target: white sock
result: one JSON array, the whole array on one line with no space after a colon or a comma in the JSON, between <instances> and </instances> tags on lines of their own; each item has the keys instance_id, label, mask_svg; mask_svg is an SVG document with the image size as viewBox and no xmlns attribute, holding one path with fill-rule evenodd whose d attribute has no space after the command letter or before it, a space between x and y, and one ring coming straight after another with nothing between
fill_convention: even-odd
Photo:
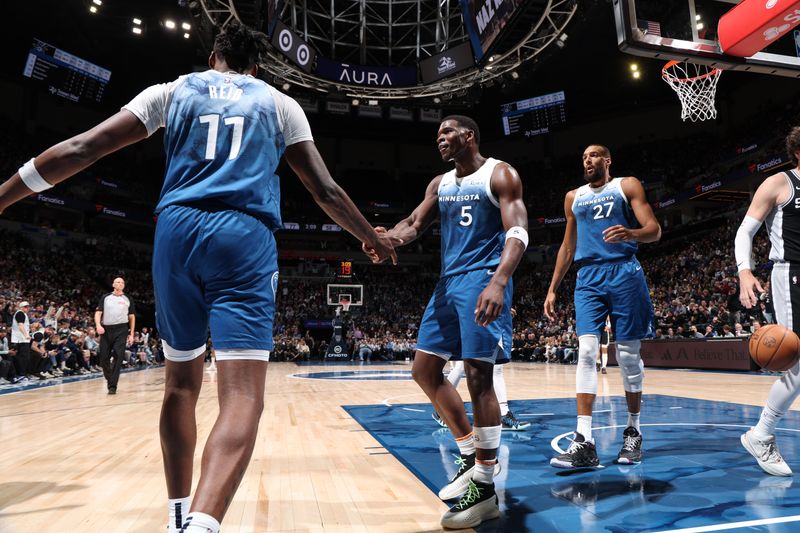
<instances>
[{"instance_id":1,"label":"white sock","mask_svg":"<svg viewBox=\"0 0 800 533\"><path fill-rule=\"evenodd\" d=\"M191 500L190 495L182 498L170 499L168 501L169 523L170 531L174 530L179 531L181 528L189 512Z\"/></svg>"},{"instance_id":2,"label":"white sock","mask_svg":"<svg viewBox=\"0 0 800 533\"><path fill-rule=\"evenodd\" d=\"M592 437L592 416L578 415L577 418L577 433L580 433L584 437L586 441L591 441Z\"/></svg>"},{"instance_id":3,"label":"white sock","mask_svg":"<svg viewBox=\"0 0 800 533\"><path fill-rule=\"evenodd\" d=\"M220 524L216 519L209 515L199 512L192 512L187 517L183 526L182 533L219 533Z\"/></svg>"},{"instance_id":4,"label":"white sock","mask_svg":"<svg viewBox=\"0 0 800 533\"><path fill-rule=\"evenodd\" d=\"M773 408L767 403L762 411L759 421L755 427L753 432L755 436L761 440L763 440L772 435L773 435L778 422L784 414L779 412Z\"/></svg>"},{"instance_id":5,"label":"white sock","mask_svg":"<svg viewBox=\"0 0 800 533\"><path fill-rule=\"evenodd\" d=\"M476 453L476 450L474 442L474 433L470 431L470 433L460 438L455 439L460 451L461 455L472 455Z\"/></svg>"},{"instance_id":6,"label":"white sock","mask_svg":"<svg viewBox=\"0 0 800 533\"><path fill-rule=\"evenodd\" d=\"M509 411L508 402L503 402L499 404L500 406L500 411L501 417L505 416L507 415Z\"/></svg>"},{"instance_id":7,"label":"white sock","mask_svg":"<svg viewBox=\"0 0 800 533\"><path fill-rule=\"evenodd\" d=\"M632 427L641 433L639 424L640 418L640 413L630 413L629 411L628 416L627 427Z\"/></svg>"},{"instance_id":8,"label":"white sock","mask_svg":"<svg viewBox=\"0 0 800 533\"><path fill-rule=\"evenodd\" d=\"M497 459L487 461L481 460L476 460L475 464L475 468L473 472L472 479L477 482L484 484L491 484L494 473L495 466Z\"/></svg>"}]
</instances>

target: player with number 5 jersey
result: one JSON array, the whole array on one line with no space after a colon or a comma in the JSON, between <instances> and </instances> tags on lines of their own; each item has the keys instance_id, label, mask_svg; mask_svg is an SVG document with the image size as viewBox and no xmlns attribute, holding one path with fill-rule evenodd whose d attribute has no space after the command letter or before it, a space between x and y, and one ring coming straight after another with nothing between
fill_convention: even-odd
<instances>
[{"instance_id":1,"label":"player with number 5 jersey","mask_svg":"<svg viewBox=\"0 0 800 533\"><path fill-rule=\"evenodd\" d=\"M441 524L449 528L469 528L500 515L493 482L502 426L499 406L493 386L494 365L509 358L512 344L511 306L512 276L528 244L527 213L522 197L522 181L513 167L501 161L481 155L479 150L480 132L474 119L454 114L441 122L436 141L442 160L454 162L454 169L434 178L428 186L423 201L411 214L387 232L395 245L405 245L419 237L438 215L441 222L441 277L427 306L420 325L412 374L456 439L460 454L456 476L438 492L441 499L461 499L442 517ZM450 358L463 359L474 411L474 427L469 422L461 397L451 383L443 377L443 367Z\"/></svg>"},{"instance_id":2,"label":"player with number 5 jersey","mask_svg":"<svg viewBox=\"0 0 800 533\"><path fill-rule=\"evenodd\" d=\"M599 349L599 341L608 316L616 338L617 359L622 377L629 413L621 449L615 461L621 464L636 464L642 461L642 438L639 421L644 369L640 354L640 340L652 336L653 309L644 273L635 255L639 242L654 242L660 238L661 230L648 202L642 184L634 177L614 178L610 175L611 155L607 146L591 145L583 153L584 178L587 183L567 193L564 206L567 223L544 307L545 314L552 320L558 320L555 310L556 292L573 259L579 265L574 296L579 352L576 381L578 419L574 439L566 451L551 459L551 465L562 468L594 467L600 465L592 436L591 418L597 387L596 359Z\"/></svg>"},{"instance_id":3,"label":"player with number 5 jersey","mask_svg":"<svg viewBox=\"0 0 800 533\"><path fill-rule=\"evenodd\" d=\"M388 236L378 234L330 176L314 144L307 119L296 102L254 76L266 46L266 37L232 20L216 38L207 71L182 76L173 82L148 87L116 114L90 130L52 147L27 163L0 187L0 211L33 192L44 191L92 164L96 160L165 128L166 174L157 209L158 217L154 244L153 275L156 300L156 320L166 356L165 395L159 424L168 497L169 533L216 533L251 457L263 404L267 362L273 346L272 330L278 274L277 253L273 232L281 228L279 181L275 171L283 155L318 204L335 221L371 249L374 261L397 260ZM190 497L197 432L195 410L203 379L203 359L209 330L217 353L219 412L203 453L201 474L193 501Z\"/></svg>"}]
</instances>

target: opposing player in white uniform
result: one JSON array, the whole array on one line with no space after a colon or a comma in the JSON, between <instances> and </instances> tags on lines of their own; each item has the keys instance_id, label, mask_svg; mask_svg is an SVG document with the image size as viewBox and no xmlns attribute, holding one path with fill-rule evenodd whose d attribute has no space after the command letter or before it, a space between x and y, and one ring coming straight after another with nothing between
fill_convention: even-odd
<instances>
[{"instance_id":1,"label":"opposing player in white uniform","mask_svg":"<svg viewBox=\"0 0 800 533\"><path fill-rule=\"evenodd\" d=\"M493 482L501 433L500 411L493 385L493 367L498 362L509 358L512 345L511 303L513 274L527 247L527 212L522 199L522 183L516 171L506 163L482 156L479 150L480 134L477 124L469 117L454 115L443 119L437 135L437 144L443 161L454 161L456 168L431 180L421 204L387 233L396 245L405 245L418 238L435 219L438 210L441 223L441 277L428 304L421 322L412 374L455 436L461 455L457 462L460 467L453 480L438 493L442 499L462 498L442 517L442 526L450 528L468 528L500 515ZM474 429L470 424L461 398L450 382L443 378L443 366L453 356L463 359L474 413Z\"/></svg>"},{"instance_id":2,"label":"opposing player in white uniform","mask_svg":"<svg viewBox=\"0 0 800 533\"><path fill-rule=\"evenodd\" d=\"M158 326L167 359L165 391L160 430L169 503L169 532L216 533L248 464L253 449L263 402L267 362L273 346L272 333L275 293L278 277L274 231L281 227L279 181L275 171L282 153L325 213L375 251L374 260L397 259L387 236L378 235L327 171L315 147L307 120L296 102L254 77L266 37L233 22L217 37L209 62L210 70L186 75L176 81L147 88L116 114L90 130L58 144L28 162L0 188L0 211L33 192L42 192L78 172L104 156L147 137L165 126L166 174L158 205L153 268ZM203 357L209 328L217 353L219 414L204 449L201 476L190 508L194 449L196 444L195 408L203 378Z\"/></svg>"},{"instance_id":3,"label":"opposing player in white uniform","mask_svg":"<svg viewBox=\"0 0 800 533\"><path fill-rule=\"evenodd\" d=\"M735 255L740 282L740 301L744 307L751 308L759 304L758 293L764 293L763 288L752 272L752 239L765 221L771 245L769 258L773 263L771 278L772 299L778 323L800 334L800 293L798 282L800 271L800 128L794 127L786 137L786 150L795 166L793 170L772 175L759 186L735 237ZM778 476L791 476L792 471L779 452L775 437L775 428L800 393L800 363L798 363L773 384L757 425L741 436L741 443L749 453L755 457L760 467L767 473Z\"/></svg>"},{"instance_id":4,"label":"opposing player in white uniform","mask_svg":"<svg viewBox=\"0 0 800 533\"><path fill-rule=\"evenodd\" d=\"M589 145L582 156L586 184L567 193L564 204L567 225L544 306L544 312L553 321L556 317L555 310L556 292L573 259L579 264L575 292L576 330L579 340L579 352L576 379L578 421L574 439L567 451L551 459L551 465L562 468L590 467L599 466L599 461L591 433L592 410L597 391L596 361L599 350L599 340L607 317L616 336L618 350L617 355L629 413L623 436L623 445L615 461L622 464L636 464L642 460L642 438L639 421L644 369L640 354L640 340L652 335L653 309L642 268L635 256L639 242L652 242L660 239L661 231L641 184L636 178L613 178L610 174L611 156L607 146Z\"/></svg>"}]
</instances>

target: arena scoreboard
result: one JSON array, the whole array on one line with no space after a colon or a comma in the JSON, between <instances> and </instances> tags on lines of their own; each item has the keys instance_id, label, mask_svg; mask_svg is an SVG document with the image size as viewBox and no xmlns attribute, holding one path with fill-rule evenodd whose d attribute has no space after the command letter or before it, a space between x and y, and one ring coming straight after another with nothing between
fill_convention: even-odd
<instances>
[{"instance_id":1,"label":"arena scoreboard","mask_svg":"<svg viewBox=\"0 0 800 533\"><path fill-rule=\"evenodd\" d=\"M504 104L501 107L503 128L505 135L521 135L529 137L548 133L554 127L566 123L565 95L564 91L557 92Z\"/></svg>"},{"instance_id":2,"label":"arena scoreboard","mask_svg":"<svg viewBox=\"0 0 800 533\"><path fill-rule=\"evenodd\" d=\"M50 93L74 102L100 102L111 76L111 71L101 67L38 39L34 39L25 64L23 75L46 84Z\"/></svg>"}]
</instances>

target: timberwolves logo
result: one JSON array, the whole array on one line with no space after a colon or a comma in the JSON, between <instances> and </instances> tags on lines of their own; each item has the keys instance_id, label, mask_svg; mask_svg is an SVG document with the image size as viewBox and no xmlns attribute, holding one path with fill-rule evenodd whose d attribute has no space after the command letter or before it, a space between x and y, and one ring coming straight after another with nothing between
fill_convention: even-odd
<instances>
[{"instance_id":1,"label":"timberwolves logo","mask_svg":"<svg viewBox=\"0 0 800 533\"><path fill-rule=\"evenodd\" d=\"M271 285L273 293L273 297L277 297L276 296L278 285L279 272L277 271L273 273L271 280Z\"/></svg>"}]
</instances>

